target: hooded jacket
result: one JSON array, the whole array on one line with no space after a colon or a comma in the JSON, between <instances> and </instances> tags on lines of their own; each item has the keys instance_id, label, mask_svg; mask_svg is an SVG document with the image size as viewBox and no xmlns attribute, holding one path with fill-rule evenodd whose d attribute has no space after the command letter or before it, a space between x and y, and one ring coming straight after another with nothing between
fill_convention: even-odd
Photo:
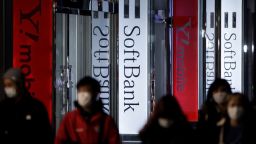
<instances>
[{"instance_id":1,"label":"hooded jacket","mask_svg":"<svg viewBox=\"0 0 256 144\"><path fill-rule=\"evenodd\" d=\"M62 122L60 126L55 140L55 144L120 144L120 139L118 130L115 124L113 119L102 111L98 109L92 113L88 113L83 110L78 104L76 101L75 105L78 108L71 112L70 112L64 117Z\"/></svg>"},{"instance_id":2,"label":"hooded jacket","mask_svg":"<svg viewBox=\"0 0 256 144\"><path fill-rule=\"evenodd\" d=\"M43 104L31 96L29 92L26 90L25 85L24 77L19 70L15 69L10 69L3 77L13 80L16 84L19 90L18 96L15 98L5 98L0 104L0 144L52 144L51 137L51 127L48 119L48 115L46 110Z\"/></svg>"}]
</instances>

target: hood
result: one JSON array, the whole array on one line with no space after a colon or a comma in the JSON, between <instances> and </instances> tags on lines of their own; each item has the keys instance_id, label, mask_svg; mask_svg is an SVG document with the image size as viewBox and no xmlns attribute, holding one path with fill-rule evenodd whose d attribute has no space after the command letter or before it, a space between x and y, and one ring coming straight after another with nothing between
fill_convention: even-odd
<instances>
[{"instance_id":1,"label":"hood","mask_svg":"<svg viewBox=\"0 0 256 144\"><path fill-rule=\"evenodd\" d=\"M4 74L3 79L9 79L15 82L15 83L21 85L19 84L24 84L24 76L21 71L20 69L12 68L10 69Z\"/></svg>"},{"instance_id":2,"label":"hood","mask_svg":"<svg viewBox=\"0 0 256 144\"><path fill-rule=\"evenodd\" d=\"M3 76L3 79L9 79L16 83L17 88L19 92L19 96L20 95L24 96L29 94L29 93L26 88L25 85L25 76L20 69L14 68L9 69Z\"/></svg>"}]
</instances>

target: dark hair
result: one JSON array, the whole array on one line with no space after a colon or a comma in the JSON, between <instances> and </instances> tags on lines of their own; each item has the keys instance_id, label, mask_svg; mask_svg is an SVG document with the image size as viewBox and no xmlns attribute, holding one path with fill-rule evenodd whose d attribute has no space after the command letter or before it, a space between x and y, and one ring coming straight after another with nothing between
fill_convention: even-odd
<instances>
[{"instance_id":1,"label":"dark hair","mask_svg":"<svg viewBox=\"0 0 256 144\"><path fill-rule=\"evenodd\" d=\"M80 80L77 84L77 89L78 89L83 86L90 86L94 93L100 93L101 91L101 87L99 82L95 79L89 76L86 76Z\"/></svg>"},{"instance_id":2,"label":"dark hair","mask_svg":"<svg viewBox=\"0 0 256 144\"><path fill-rule=\"evenodd\" d=\"M157 102L155 109L153 113L144 127L140 132L140 136L143 137L143 135L149 131L152 131L154 127L158 124L158 119L161 118L167 118L172 120L176 123L176 127L177 125L179 126L187 123L187 120L178 102L174 96L170 95L167 95L163 97Z\"/></svg>"},{"instance_id":3,"label":"dark hair","mask_svg":"<svg viewBox=\"0 0 256 144\"><path fill-rule=\"evenodd\" d=\"M179 118L184 119L185 117L181 108L178 102L175 97L170 95L166 95L160 99L156 105L155 110L153 114L156 119L160 118L160 117L173 119L176 120L181 119Z\"/></svg>"},{"instance_id":4,"label":"dark hair","mask_svg":"<svg viewBox=\"0 0 256 144\"><path fill-rule=\"evenodd\" d=\"M245 123L247 120L251 120L249 118L251 113L251 109L249 99L244 95L240 93L232 93L234 94L230 94L228 98L228 103L233 99L237 99L240 103L244 110L244 114L242 118L242 119ZM229 117L226 118L229 119Z\"/></svg>"},{"instance_id":5,"label":"dark hair","mask_svg":"<svg viewBox=\"0 0 256 144\"><path fill-rule=\"evenodd\" d=\"M218 90L223 91L229 94L231 94L232 93L230 85L225 79L221 79L217 78L211 85L208 91L207 98L207 102L210 103L208 102L213 102L213 92L218 91Z\"/></svg>"},{"instance_id":6,"label":"dark hair","mask_svg":"<svg viewBox=\"0 0 256 144\"><path fill-rule=\"evenodd\" d=\"M250 103L247 97L244 95L240 93L232 93L234 94L230 94L228 98L228 103L233 99L238 99L238 100L241 104L241 106L245 109L249 109L250 105Z\"/></svg>"}]
</instances>

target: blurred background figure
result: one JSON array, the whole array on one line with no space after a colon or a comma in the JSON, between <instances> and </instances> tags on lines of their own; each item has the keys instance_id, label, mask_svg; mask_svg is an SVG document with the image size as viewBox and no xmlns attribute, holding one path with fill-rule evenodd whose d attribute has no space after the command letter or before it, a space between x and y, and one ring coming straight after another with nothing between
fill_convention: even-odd
<instances>
[{"instance_id":1,"label":"blurred background figure","mask_svg":"<svg viewBox=\"0 0 256 144\"><path fill-rule=\"evenodd\" d=\"M5 98L0 104L0 143L3 144L50 144L54 141L51 140L51 127L49 121L47 112L43 104L37 100L32 97L25 87L25 78L19 69L10 69L4 74L3 81L5 94Z\"/></svg>"},{"instance_id":2,"label":"blurred background figure","mask_svg":"<svg viewBox=\"0 0 256 144\"><path fill-rule=\"evenodd\" d=\"M252 109L254 113L253 114L256 120L256 96L254 96L250 104L251 104Z\"/></svg>"},{"instance_id":3,"label":"blurred background figure","mask_svg":"<svg viewBox=\"0 0 256 144\"><path fill-rule=\"evenodd\" d=\"M255 130L256 130L255 123L256 123L252 117L252 110L250 106L249 101L245 96L239 93L234 93L229 96L227 106L227 115L224 123L220 126L219 135L220 133L219 142L221 144L254 144L256 143Z\"/></svg>"},{"instance_id":4,"label":"blurred background figure","mask_svg":"<svg viewBox=\"0 0 256 144\"><path fill-rule=\"evenodd\" d=\"M178 103L174 96L168 95L163 97L162 97L156 105L155 109L152 115L144 127L140 132L140 136L142 140L143 144L186 144L193 143L193 132L191 127L181 109L181 108Z\"/></svg>"},{"instance_id":5,"label":"blurred background figure","mask_svg":"<svg viewBox=\"0 0 256 144\"><path fill-rule=\"evenodd\" d=\"M198 126L197 125L198 131L198 140L200 140L200 143L205 144L217 144L218 142L219 133L218 125L222 123L225 117L226 113L226 107L228 96L231 92L231 88L229 84L226 80L222 79L216 79L209 88L206 102L204 104L201 110L200 110Z\"/></svg>"},{"instance_id":6,"label":"blurred background figure","mask_svg":"<svg viewBox=\"0 0 256 144\"><path fill-rule=\"evenodd\" d=\"M56 137L55 144L120 144L120 138L118 130L112 118L103 112L103 106L101 101L99 97L101 87L98 81L90 77L85 77L79 81L77 85L78 94L77 95L77 100L75 103L77 109L67 114L64 118L61 124Z\"/></svg>"}]
</instances>

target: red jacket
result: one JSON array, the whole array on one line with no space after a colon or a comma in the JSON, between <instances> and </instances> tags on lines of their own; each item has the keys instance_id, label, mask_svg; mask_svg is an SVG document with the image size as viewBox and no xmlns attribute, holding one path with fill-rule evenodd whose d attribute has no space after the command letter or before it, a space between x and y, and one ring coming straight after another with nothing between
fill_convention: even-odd
<instances>
[{"instance_id":1,"label":"red jacket","mask_svg":"<svg viewBox=\"0 0 256 144\"><path fill-rule=\"evenodd\" d=\"M120 144L120 139L118 130L112 118L102 112L98 112L93 115L89 118L82 115L81 110L77 109L76 109L65 116L61 124L59 129L55 140L55 144L100 144L98 143L105 144ZM101 133L101 142L99 142L99 133ZM100 132L99 128L103 130Z\"/></svg>"}]
</instances>

